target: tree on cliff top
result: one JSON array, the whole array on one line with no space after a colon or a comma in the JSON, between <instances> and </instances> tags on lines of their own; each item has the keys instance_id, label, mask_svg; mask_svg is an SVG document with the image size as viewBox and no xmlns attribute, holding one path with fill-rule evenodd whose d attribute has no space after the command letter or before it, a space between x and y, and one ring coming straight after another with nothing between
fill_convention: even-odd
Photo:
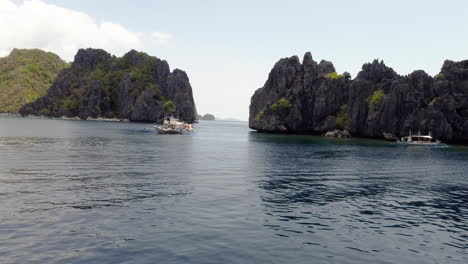
<instances>
[{"instance_id":1,"label":"tree on cliff top","mask_svg":"<svg viewBox=\"0 0 468 264\"><path fill-rule=\"evenodd\" d=\"M174 102L173 104L173 102L169 100L170 101L165 102L163 106L164 112L167 114L171 114L175 112L176 110L176 106Z\"/></svg>"}]
</instances>

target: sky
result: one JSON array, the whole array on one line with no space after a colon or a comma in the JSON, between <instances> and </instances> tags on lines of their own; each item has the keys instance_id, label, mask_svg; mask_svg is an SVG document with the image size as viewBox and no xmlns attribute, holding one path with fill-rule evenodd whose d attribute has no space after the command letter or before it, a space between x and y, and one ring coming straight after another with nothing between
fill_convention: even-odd
<instances>
[{"instance_id":1,"label":"sky","mask_svg":"<svg viewBox=\"0 0 468 264\"><path fill-rule=\"evenodd\" d=\"M382 60L400 74L405 75L420 69L432 75L439 72L445 59L458 61L468 59L468 0L441 1L397 0L390 1L362 0L349 1L251 0L224 1L220 0L180 0L176 1L142 0L79 0L0 0L0 56L6 56L14 48L38 48L54 52L69 62L79 48L102 48L115 55L121 56L133 48L168 61L172 69L177 68L187 71L193 90L197 109L200 114L211 113L218 117L247 120L250 98L255 90L263 86L273 65L281 58L297 55L302 59L304 53L310 51L315 61L331 60L339 73L347 71L356 76L363 64L377 58Z\"/></svg>"}]
</instances>

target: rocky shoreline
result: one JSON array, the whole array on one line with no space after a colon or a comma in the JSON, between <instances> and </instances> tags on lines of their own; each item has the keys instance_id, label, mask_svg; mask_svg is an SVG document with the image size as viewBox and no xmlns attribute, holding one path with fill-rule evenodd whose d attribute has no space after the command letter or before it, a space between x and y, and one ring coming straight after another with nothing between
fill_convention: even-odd
<instances>
[{"instance_id":1,"label":"rocky shoreline","mask_svg":"<svg viewBox=\"0 0 468 264\"><path fill-rule=\"evenodd\" d=\"M18 118L37 119L41 119L62 120L70 120L91 121L112 122L131 122L131 121L127 119L109 118L100 117L96 118L89 117L85 119L83 119L77 116L73 117L64 116L58 117L54 117L39 115L29 115L23 116L19 114L0 113L0 117L7 118Z\"/></svg>"}]
</instances>

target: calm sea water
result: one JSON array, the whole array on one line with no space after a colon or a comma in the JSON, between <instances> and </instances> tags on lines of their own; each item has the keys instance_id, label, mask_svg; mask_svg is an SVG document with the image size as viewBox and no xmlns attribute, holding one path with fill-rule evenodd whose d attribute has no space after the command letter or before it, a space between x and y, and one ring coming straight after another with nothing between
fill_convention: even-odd
<instances>
[{"instance_id":1,"label":"calm sea water","mask_svg":"<svg viewBox=\"0 0 468 264\"><path fill-rule=\"evenodd\" d=\"M335 140L309 136L292 136L259 134L249 130L245 122L201 122L193 135L162 135L146 130L151 125L146 124L0 118L0 263L468 263L468 148L454 146L446 148L406 147L378 141L360 140Z\"/></svg>"}]
</instances>

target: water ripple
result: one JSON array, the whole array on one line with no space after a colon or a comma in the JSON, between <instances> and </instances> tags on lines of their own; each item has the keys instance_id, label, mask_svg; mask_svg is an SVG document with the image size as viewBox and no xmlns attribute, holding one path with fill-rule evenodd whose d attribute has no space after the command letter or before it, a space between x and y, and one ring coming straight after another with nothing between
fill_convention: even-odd
<instances>
[{"instance_id":1,"label":"water ripple","mask_svg":"<svg viewBox=\"0 0 468 264\"><path fill-rule=\"evenodd\" d=\"M307 136L271 135L249 132L246 123L202 122L195 127L197 132L189 136L161 136L148 130L148 124L16 119L0 119L0 197L2 201L0 213L0 255L3 263L285 263L369 263L468 263L468 184L466 180L468 148L459 147L439 148L409 148L378 141L355 139L334 140Z\"/></svg>"}]
</instances>

